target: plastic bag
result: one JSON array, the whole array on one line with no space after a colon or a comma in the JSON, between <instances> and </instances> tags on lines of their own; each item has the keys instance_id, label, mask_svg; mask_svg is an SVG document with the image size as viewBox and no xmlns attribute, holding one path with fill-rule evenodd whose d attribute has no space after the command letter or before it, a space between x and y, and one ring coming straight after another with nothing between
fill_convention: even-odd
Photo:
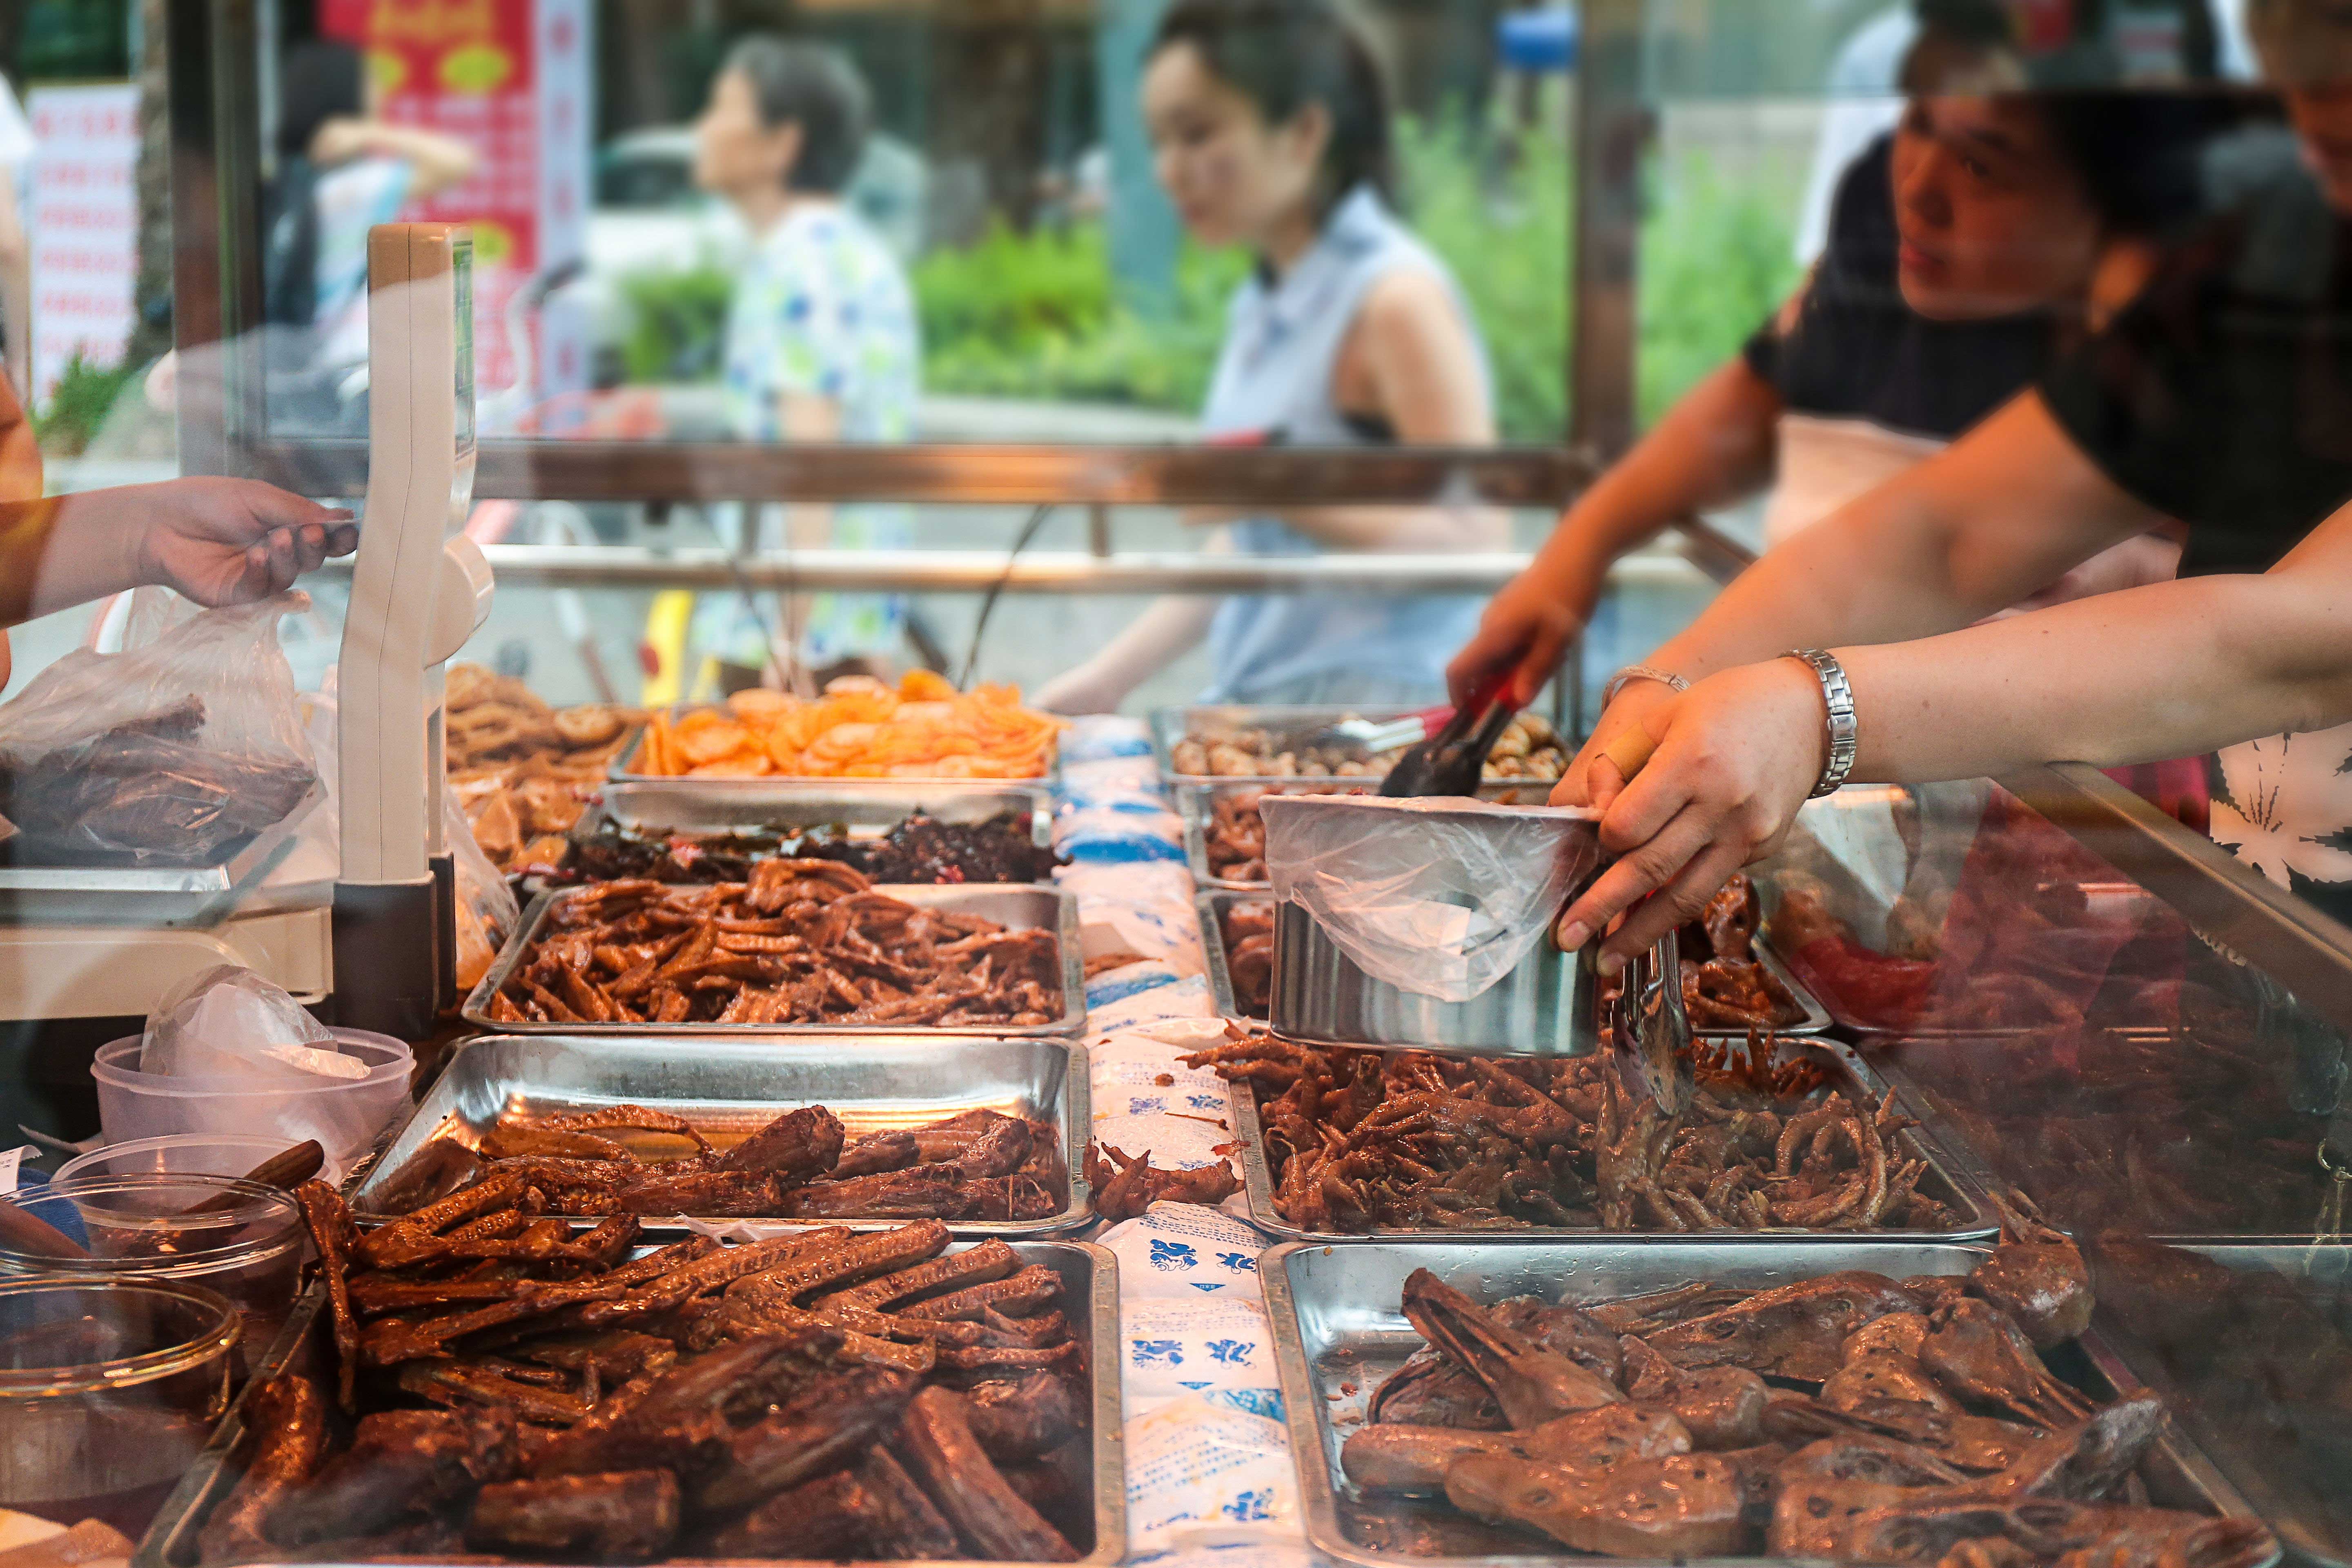
<instances>
[{"instance_id":1,"label":"plastic bag","mask_svg":"<svg viewBox=\"0 0 2352 1568\"><path fill-rule=\"evenodd\" d=\"M1249 1224L1203 1205L1161 1200L1151 1205L1142 1216L1111 1226L1096 1239L1118 1258L1122 1301L1170 1298L1189 1300L1213 1295L1264 1302L1256 1261L1267 1244L1264 1236Z\"/></svg>"},{"instance_id":2,"label":"plastic bag","mask_svg":"<svg viewBox=\"0 0 2352 1568\"><path fill-rule=\"evenodd\" d=\"M1260 805L1266 828L1266 861L1276 897L1302 905L1333 942L1370 978L1409 993L1458 1004L1476 998L1528 955L1573 890L1601 864L1591 812L1576 809L1508 806L1467 799L1390 799L1372 795L1267 795Z\"/></svg>"},{"instance_id":3,"label":"plastic bag","mask_svg":"<svg viewBox=\"0 0 2352 1568\"><path fill-rule=\"evenodd\" d=\"M1245 1295L1135 1298L1122 1293L1120 1318L1122 1406L1129 1418L1160 1402L1211 1389L1274 1388L1279 1386L1267 1317L1258 1301Z\"/></svg>"},{"instance_id":4,"label":"plastic bag","mask_svg":"<svg viewBox=\"0 0 2352 1568\"><path fill-rule=\"evenodd\" d=\"M320 778L298 710L294 683L276 635L278 618L308 605L307 595L290 593L234 609L207 611L171 628L146 646L114 656L77 649L44 670L0 710L0 813L19 830L9 849L23 863L209 866L314 797Z\"/></svg>"},{"instance_id":5,"label":"plastic bag","mask_svg":"<svg viewBox=\"0 0 2352 1568\"><path fill-rule=\"evenodd\" d=\"M1192 1394L1132 1416L1124 1423L1129 1554L1137 1559L1181 1549L1296 1545L1293 1552L1273 1560L1287 1568L1304 1568L1314 1561L1303 1549L1297 1482L1279 1394L1270 1387ZM1245 1563L1250 1556L1217 1552L1216 1563Z\"/></svg>"},{"instance_id":6,"label":"plastic bag","mask_svg":"<svg viewBox=\"0 0 2352 1568\"><path fill-rule=\"evenodd\" d=\"M470 993L491 966L499 949L520 923L520 908L506 879L478 846L468 820L445 776L441 790L445 833L454 858L456 889L456 980L460 995Z\"/></svg>"},{"instance_id":7,"label":"plastic bag","mask_svg":"<svg viewBox=\"0 0 2352 1568\"><path fill-rule=\"evenodd\" d=\"M366 1064L339 1053L334 1037L284 991L254 971L224 963L192 975L160 997L142 1035L139 1071L172 1077L241 1078L314 1083L319 1078L358 1079L367 1076Z\"/></svg>"}]
</instances>

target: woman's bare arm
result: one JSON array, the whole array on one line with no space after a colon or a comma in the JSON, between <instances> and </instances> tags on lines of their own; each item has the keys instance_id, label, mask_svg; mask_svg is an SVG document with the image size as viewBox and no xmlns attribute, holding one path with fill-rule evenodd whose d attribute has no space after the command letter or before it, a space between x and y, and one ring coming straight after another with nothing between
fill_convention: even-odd
<instances>
[{"instance_id":1,"label":"woman's bare arm","mask_svg":"<svg viewBox=\"0 0 2352 1568\"><path fill-rule=\"evenodd\" d=\"M1496 440L1495 422L1473 338L1449 290L1435 276L1408 268L1386 276L1368 292L1335 373L1334 396L1343 406L1375 408L1404 445L1484 447ZM1474 505L1294 507L1276 514L1300 532L1333 548L1400 553L1499 550L1508 542L1507 520L1496 509Z\"/></svg>"}]
</instances>

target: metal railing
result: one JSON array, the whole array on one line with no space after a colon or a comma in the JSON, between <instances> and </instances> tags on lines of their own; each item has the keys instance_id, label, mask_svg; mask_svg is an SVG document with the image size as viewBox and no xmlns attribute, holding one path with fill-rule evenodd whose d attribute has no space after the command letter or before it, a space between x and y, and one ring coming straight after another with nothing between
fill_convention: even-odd
<instances>
[{"instance_id":1,"label":"metal railing","mask_svg":"<svg viewBox=\"0 0 2352 1568\"><path fill-rule=\"evenodd\" d=\"M674 588L701 591L970 593L1108 595L1338 592L1402 595L1495 593L1525 568L1531 558L1522 552L1426 556L1423 554L1224 555L1191 552L1042 552L1010 557L1003 551L938 550L780 552L744 556L714 547L666 548L621 545L492 544L483 550L499 584L579 589ZM1687 584L1692 568L1674 556L1643 553L1620 562L1610 574L1611 586ZM346 561L329 563L328 571L350 571Z\"/></svg>"}]
</instances>

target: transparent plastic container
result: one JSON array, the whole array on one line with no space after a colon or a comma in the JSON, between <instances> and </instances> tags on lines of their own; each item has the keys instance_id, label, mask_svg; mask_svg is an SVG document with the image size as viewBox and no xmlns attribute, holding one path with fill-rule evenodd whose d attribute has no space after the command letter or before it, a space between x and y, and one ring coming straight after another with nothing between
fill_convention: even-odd
<instances>
[{"instance_id":1,"label":"transparent plastic container","mask_svg":"<svg viewBox=\"0 0 2352 1568\"><path fill-rule=\"evenodd\" d=\"M17 1195L21 1208L89 1247L87 1259L64 1260L0 1247L0 1279L69 1276L118 1279L158 1279L199 1286L232 1302L242 1322L241 1364L262 1355L292 1310L309 1238L296 1201L281 1190L235 1178L194 1174L151 1174L58 1178L37 1191Z\"/></svg>"},{"instance_id":2,"label":"transparent plastic container","mask_svg":"<svg viewBox=\"0 0 2352 1568\"><path fill-rule=\"evenodd\" d=\"M53 1181L68 1181L76 1178L145 1174L192 1174L241 1177L300 1141L269 1135L221 1133L217 1134L173 1134L111 1143L68 1162L56 1172Z\"/></svg>"},{"instance_id":3,"label":"transparent plastic container","mask_svg":"<svg viewBox=\"0 0 2352 1568\"><path fill-rule=\"evenodd\" d=\"M96 1279L86 1275L0 1281L0 1505L69 1525L96 1517L136 1540L205 1442L228 1405L242 1323L235 1305L213 1290L175 1279Z\"/></svg>"},{"instance_id":4,"label":"transparent plastic container","mask_svg":"<svg viewBox=\"0 0 2352 1568\"><path fill-rule=\"evenodd\" d=\"M332 1031L341 1053L368 1063L371 1070L363 1079L318 1078L316 1086L289 1086L283 1076L254 1080L232 1077L168 1076L139 1071L142 1039L131 1036L100 1047L92 1065L102 1126L110 1146L160 1135L205 1133L282 1135L287 1145L315 1137L326 1155L322 1179L337 1184L369 1152L378 1136L407 1108L414 1061L409 1047L389 1037L345 1028Z\"/></svg>"}]
</instances>

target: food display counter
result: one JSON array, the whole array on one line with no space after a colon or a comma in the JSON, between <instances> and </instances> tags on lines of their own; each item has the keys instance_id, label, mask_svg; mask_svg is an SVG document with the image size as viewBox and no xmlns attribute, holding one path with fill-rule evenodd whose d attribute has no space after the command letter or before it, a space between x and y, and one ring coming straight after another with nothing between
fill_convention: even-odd
<instances>
[{"instance_id":1,"label":"food display counter","mask_svg":"<svg viewBox=\"0 0 2352 1568\"><path fill-rule=\"evenodd\" d=\"M940 792L942 819L985 826L1027 811L1038 883L953 886L1002 847L942 840L941 885L866 891L845 858L928 819L898 791L640 778L590 790L572 846L634 834L679 868L733 854L709 879L648 882L643 866L563 856L563 897L661 902L766 883L803 923L840 900L1042 899L1076 1030L740 1026L706 1038L656 1024L546 1022L465 1042L341 1187L299 1187L312 1247L275 1340L230 1358L230 1405L166 1499L149 1487L140 1562L181 1567L330 1552L341 1561L930 1558L1118 1561L1240 1547L1294 1560L1799 1559L1868 1563L2336 1563L2352 1554L2340 1478L2352 1467L2352 1340L2337 1144L2352 943L2102 776L2078 768L1927 790L1855 789L1807 808L1791 840L1689 935L1690 1097L1678 1111L1634 1097L1616 1056L1487 1058L1282 1040L1235 1007L1222 901L1272 896L1202 887L1181 858L1185 822L1141 726L1107 720L1066 731L1050 781ZM1740 953L1804 1002L1789 1033L1707 1031L1707 967ZM600 994L688 945L614 931L580 960ZM493 981L551 939L529 923L511 934ZM845 802L830 826L789 805Z\"/></svg>"}]
</instances>

